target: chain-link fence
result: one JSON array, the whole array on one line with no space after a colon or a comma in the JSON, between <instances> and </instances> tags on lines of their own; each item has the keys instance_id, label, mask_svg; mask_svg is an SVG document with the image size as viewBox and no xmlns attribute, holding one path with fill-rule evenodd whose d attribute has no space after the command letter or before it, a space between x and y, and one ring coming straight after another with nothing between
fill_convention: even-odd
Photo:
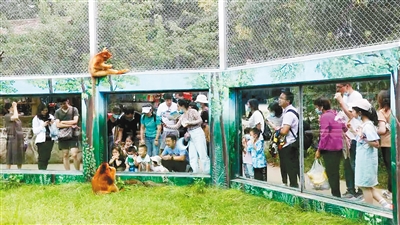
<instances>
[{"instance_id":1,"label":"chain-link fence","mask_svg":"<svg viewBox=\"0 0 400 225\"><path fill-rule=\"evenodd\" d=\"M246 1L228 0L228 66L232 67L249 63L256 63L268 61L275 59L286 58L324 52L346 49L391 42L400 40L400 1L396 0L302 0Z\"/></svg>"},{"instance_id":2,"label":"chain-link fence","mask_svg":"<svg viewBox=\"0 0 400 225\"><path fill-rule=\"evenodd\" d=\"M291 57L390 42L400 39L400 0L343 0L331 1L303 0L247 1L227 0L227 17L228 63L229 67L242 65L248 62L263 62L274 59ZM97 32L98 50L107 47L113 52L112 64L117 68L128 68L132 71L157 70L206 69L219 68L218 35L218 5L216 0L97 0ZM1 0L0 5L0 55L0 76L28 75L87 74L90 44L89 35L88 0Z\"/></svg>"}]
</instances>

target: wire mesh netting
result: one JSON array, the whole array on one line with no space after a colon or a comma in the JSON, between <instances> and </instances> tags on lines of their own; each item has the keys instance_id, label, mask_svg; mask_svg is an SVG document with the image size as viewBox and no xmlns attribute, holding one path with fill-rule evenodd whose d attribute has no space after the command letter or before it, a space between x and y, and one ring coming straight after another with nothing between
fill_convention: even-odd
<instances>
[{"instance_id":1,"label":"wire mesh netting","mask_svg":"<svg viewBox=\"0 0 400 225\"><path fill-rule=\"evenodd\" d=\"M0 65L0 76L25 75L41 75L73 73L87 73L89 54L88 6L87 2L71 1L50 2L31 0L4 0L0 2L0 52L4 51Z\"/></svg>"},{"instance_id":2,"label":"wire mesh netting","mask_svg":"<svg viewBox=\"0 0 400 225\"><path fill-rule=\"evenodd\" d=\"M353 0L319 1L315 0L235 1L227 1L227 15L228 67L244 65L249 62L257 63L271 60L378 44L392 42L400 40L400 1L392 0ZM111 61L115 68L128 68L132 71L159 70L206 69L219 68L218 35L218 0L157 0L152 1L138 0L97 0L97 41L98 51L107 46L113 54ZM87 74L87 68L90 55L89 22L89 5L87 0L2 0L0 4L0 55L0 76L30 75Z\"/></svg>"},{"instance_id":3,"label":"wire mesh netting","mask_svg":"<svg viewBox=\"0 0 400 225\"><path fill-rule=\"evenodd\" d=\"M400 39L400 1L396 0L338 0L334 1L306 0L244 1L228 0L227 6L228 34L228 67L237 66L249 63L254 63L269 61L275 59L285 58L345 49L397 41Z\"/></svg>"}]
</instances>

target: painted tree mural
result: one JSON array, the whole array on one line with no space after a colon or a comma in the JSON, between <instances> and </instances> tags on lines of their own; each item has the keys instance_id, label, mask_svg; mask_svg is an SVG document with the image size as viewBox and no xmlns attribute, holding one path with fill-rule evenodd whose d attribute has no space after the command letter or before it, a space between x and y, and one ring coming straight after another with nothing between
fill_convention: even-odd
<instances>
[{"instance_id":1,"label":"painted tree mural","mask_svg":"<svg viewBox=\"0 0 400 225\"><path fill-rule=\"evenodd\" d=\"M290 64L285 64L277 66L272 69L271 76L273 78L273 82L292 81L297 77L304 72L304 64L300 63L288 63Z\"/></svg>"},{"instance_id":2,"label":"painted tree mural","mask_svg":"<svg viewBox=\"0 0 400 225\"><path fill-rule=\"evenodd\" d=\"M111 92L118 91L116 90L121 90L125 89L126 85L127 84L136 85L137 87L140 83L140 81L138 77L134 75L120 75L118 76L109 76L99 79L100 85L103 87L108 87Z\"/></svg>"},{"instance_id":3,"label":"painted tree mural","mask_svg":"<svg viewBox=\"0 0 400 225\"><path fill-rule=\"evenodd\" d=\"M4 80L0 80L0 91L3 93L16 93L17 91L18 90L14 87L13 86L15 82L16 81L10 80L11 81Z\"/></svg>"},{"instance_id":4,"label":"painted tree mural","mask_svg":"<svg viewBox=\"0 0 400 225\"><path fill-rule=\"evenodd\" d=\"M220 185L227 185L229 188L230 182L229 171L231 163L235 156L235 134L237 134L234 123L229 124L225 126L224 120L224 115L229 112L224 111L224 109L229 108L227 104L229 100L229 87L243 87L252 83L254 79L254 75L251 70L242 70L235 73L211 73L211 75L205 74L200 74L188 80L192 87L198 89L208 88L211 94L209 99L211 108L211 112L210 131L213 135L212 149L214 149L213 156L215 160L213 160L213 167L212 171L213 183ZM226 130L230 131L227 135Z\"/></svg>"}]
</instances>

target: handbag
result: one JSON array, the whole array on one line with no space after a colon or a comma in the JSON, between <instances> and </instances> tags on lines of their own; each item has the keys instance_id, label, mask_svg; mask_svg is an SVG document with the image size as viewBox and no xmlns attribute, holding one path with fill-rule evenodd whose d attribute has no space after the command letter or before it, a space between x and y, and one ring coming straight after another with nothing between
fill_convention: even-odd
<instances>
[{"instance_id":1,"label":"handbag","mask_svg":"<svg viewBox=\"0 0 400 225\"><path fill-rule=\"evenodd\" d=\"M69 128L63 128L59 129L58 134L58 140L64 141L67 140L72 139L73 134L73 130L72 127L67 127Z\"/></svg>"}]
</instances>

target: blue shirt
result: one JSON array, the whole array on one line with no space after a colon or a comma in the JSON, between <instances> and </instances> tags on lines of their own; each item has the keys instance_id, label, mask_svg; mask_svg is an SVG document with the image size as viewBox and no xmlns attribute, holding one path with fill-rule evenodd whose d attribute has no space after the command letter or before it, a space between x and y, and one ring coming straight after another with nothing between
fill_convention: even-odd
<instances>
[{"instance_id":1,"label":"blue shirt","mask_svg":"<svg viewBox=\"0 0 400 225\"><path fill-rule=\"evenodd\" d=\"M253 168L263 168L267 166L266 157L264 151L264 140L259 140L261 139L257 140L255 144L257 146L254 149L253 140L248 141L247 146L247 151L250 152L252 159L252 164Z\"/></svg>"},{"instance_id":2,"label":"blue shirt","mask_svg":"<svg viewBox=\"0 0 400 225\"><path fill-rule=\"evenodd\" d=\"M145 137L155 138L157 134L157 126L160 125L161 125L161 117L157 116L154 113L152 116L148 117L146 115L142 115L141 118L140 122L145 128ZM154 118L155 117L157 118Z\"/></svg>"},{"instance_id":3,"label":"blue shirt","mask_svg":"<svg viewBox=\"0 0 400 225\"><path fill-rule=\"evenodd\" d=\"M166 146L162 153L162 156L168 155L172 155L177 156L185 155L185 159L188 163L189 162L189 158L188 153L186 150L187 149L180 150L176 148L176 145L174 149L169 148L171 147Z\"/></svg>"}]
</instances>

